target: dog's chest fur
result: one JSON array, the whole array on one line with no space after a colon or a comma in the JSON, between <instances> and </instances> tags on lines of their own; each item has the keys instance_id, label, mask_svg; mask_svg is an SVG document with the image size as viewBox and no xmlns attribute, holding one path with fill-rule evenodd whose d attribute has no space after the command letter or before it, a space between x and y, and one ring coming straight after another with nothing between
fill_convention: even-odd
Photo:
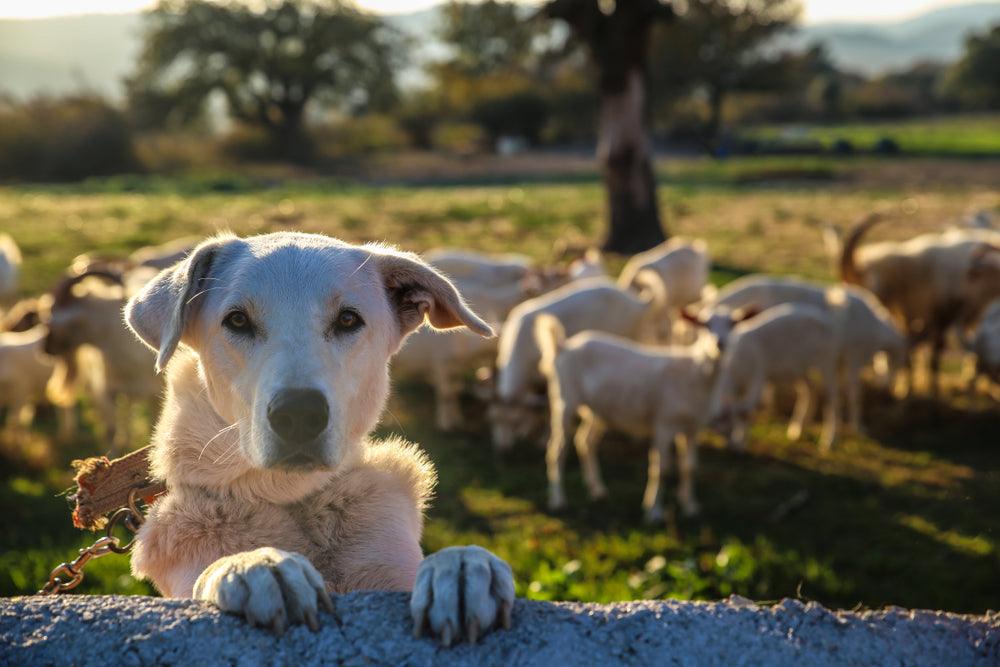
<instances>
[{"instance_id":1,"label":"dog's chest fur","mask_svg":"<svg viewBox=\"0 0 1000 667\"><path fill-rule=\"evenodd\" d=\"M397 440L369 445L361 464L334 478L327 486L299 502L283 505L244 499L195 487L177 487L155 505L141 531L133 557L133 572L152 580L165 595L180 595L170 584L177 569L196 568L199 572L219 558L266 546L302 553L320 571L332 591L342 592L359 588L396 588L402 585L393 579L399 568L391 553L382 553L387 534L414 543L409 547L418 551L423 511L435 480L432 464L415 446Z\"/></svg>"}]
</instances>

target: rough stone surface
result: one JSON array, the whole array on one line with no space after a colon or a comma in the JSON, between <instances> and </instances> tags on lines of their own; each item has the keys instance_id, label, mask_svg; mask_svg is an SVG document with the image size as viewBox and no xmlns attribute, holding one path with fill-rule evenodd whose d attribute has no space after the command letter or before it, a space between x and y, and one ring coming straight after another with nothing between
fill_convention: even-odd
<instances>
[{"instance_id":1,"label":"rough stone surface","mask_svg":"<svg viewBox=\"0 0 1000 667\"><path fill-rule=\"evenodd\" d=\"M718 603L636 602L608 605L517 601L513 630L491 634L474 646L463 644L445 650L430 640L411 638L406 594L358 593L336 598L336 615L324 614L320 632L294 626L281 639L200 602L142 597L87 596L29 597L0 600L0 665L162 665L229 664L241 666L331 664L364 665L539 665L546 666L634 664L639 665L1000 665L1000 613L975 616L897 609L869 612L832 612L818 605L789 600L767 608L736 597Z\"/></svg>"}]
</instances>

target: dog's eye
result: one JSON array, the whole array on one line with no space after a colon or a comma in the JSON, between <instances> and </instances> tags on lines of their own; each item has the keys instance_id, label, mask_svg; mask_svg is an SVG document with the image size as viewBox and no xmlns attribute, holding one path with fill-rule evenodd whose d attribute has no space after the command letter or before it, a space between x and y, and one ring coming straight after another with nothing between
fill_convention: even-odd
<instances>
[{"instance_id":1,"label":"dog's eye","mask_svg":"<svg viewBox=\"0 0 1000 667\"><path fill-rule=\"evenodd\" d=\"M238 310L228 314L223 321L223 325L231 331L242 334L248 334L252 333L252 325L247 314Z\"/></svg>"},{"instance_id":2,"label":"dog's eye","mask_svg":"<svg viewBox=\"0 0 1000 667\"><path fill-rule=\"evenodd\" d=\"M334 323L334 328L337 333L349 333L358 330L364 323L360 315L355 311L351 309L344 309L338 314Z\"/></svg>"}]
</instances>

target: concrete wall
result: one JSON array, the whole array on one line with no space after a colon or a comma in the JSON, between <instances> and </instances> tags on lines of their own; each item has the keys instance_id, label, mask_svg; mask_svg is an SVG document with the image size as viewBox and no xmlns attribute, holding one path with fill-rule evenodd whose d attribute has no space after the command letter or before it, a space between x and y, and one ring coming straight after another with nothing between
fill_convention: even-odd
<instances>
[{"instance_id":1,"label":"concrete wall","mask_svg":"<svg viewBox=\"0 0 1000 667\"><path fill-rule=\"evenodd\" d=\"M637 602L606 606L518 601L512 631L490 634L477 645L439 649L431 640L411 638L406 594L360 593L338 597L336 615L323 615L320 633L294 626L280 639L199 602L153 598L68 595L51 598L29 597L0 600L0 665L196 665L211 662L245 665L366 664L411 665L538 665L546 667L625 664L668 665L1000 665L1000 612L974 617L927 611L831 612L820 606L787 600L773 607L761 607L737 597L719 603Z\"/></svg>"}]
</instances>

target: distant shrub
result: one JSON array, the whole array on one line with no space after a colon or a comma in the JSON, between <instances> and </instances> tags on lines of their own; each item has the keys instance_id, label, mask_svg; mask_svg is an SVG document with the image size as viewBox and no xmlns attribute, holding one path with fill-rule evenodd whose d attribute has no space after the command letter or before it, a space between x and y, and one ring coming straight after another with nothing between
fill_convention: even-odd
<instances>
[{"instance_id":1,"label":"distant shrub","mask_svg":"<svg viewBox=\"0 0 1000 667\"><path fill-rule=\"evenodd\" d=\"M468 123L450 122L441 124L434 130L432 142L434 147L447 152L461 154L470 154L480 152L487 143L487 137L478 125Z\"/></svg>"},{"instance_id":2,"label":"distant shrub","mask_svg":"<svg viewBox=\"0 0 1000 667\"><path fill-rule=\"evenodd\" d=\"M218 166L220 162L217 143L206 135L184 132L167 132L169 133L140 134L136 141L136 152L140 161L150 173L177 173L192 169L201 169Z\"/></svg>"},{"instance_id":3,"label":"distant shrub","mask_svg":"<svg viewBox=\"0 0 1000 667\"><path fill-rule=\"evenodd\" d=\"M273 143L273 139L262 129L253 127L238 125L218 140L218 149L223 156L232 160L258 162L275 160L281 158L281 151Z\"/></svg>"},{"instance_id":4,"label":"distant shrub","mask_svg":"<svg viewBox=\"0 0 1000 667\"><path fill-rule=\"evenodd\" d=\"M838 138L831 144L830 148L831 152L837 155L850 155L855 152L855 148L853 144L850 140L842 138Z\"/></svg>"},{"instance_id":5,"label":"distant shrub","mask_svg":"<svg viewBox=\"0 0 1000 667\"><path fill-rule=\"evenodd\" d=\"M882 137L874 145L873 150L876 154L887 155L895 155L901 152L900 146L895 139L888 137Z\"/></svg>"},{"instance_id":6,"label":"distant shrub","mask_svg":"<svg viewBox=\"0 0 1000 667\"><path fill-rule=\"evenodd\" d=\"M471 110L471 119L480 126L494 145L502 136L515 136L524 138L533 145L537 145L549 116L549 110L546 101L541 95L531 91L521 91L506 95L488 98L477 102Z\"/></svg>"},{"instance_id":7,"label":"distant shrub","mask_svg":"<svg viewBox=\"0 0 1000 667\"><path fill-rule=\"evenodd\" d=\"M61 98L40 97L22 104L8 103L0 107L0 178L24 181L73 181L91 177L139 171L140 167L129 126L123 114L101 97L90 95L78 95Z\"/></svg>"},{"instance_id":8,"label":"distant shrub","mask_svg":"<svg viewBox=\"0 0 1000 667\"><path fill-rule=\"evenodd\" d=\"M348 118L316 128L312 132L317 148L317 154L324 157L350 156L400 150L406 148L411 144L407 134L393 118L379 114L371 114L355 118Z\"/></svg>"}]
</instances>

